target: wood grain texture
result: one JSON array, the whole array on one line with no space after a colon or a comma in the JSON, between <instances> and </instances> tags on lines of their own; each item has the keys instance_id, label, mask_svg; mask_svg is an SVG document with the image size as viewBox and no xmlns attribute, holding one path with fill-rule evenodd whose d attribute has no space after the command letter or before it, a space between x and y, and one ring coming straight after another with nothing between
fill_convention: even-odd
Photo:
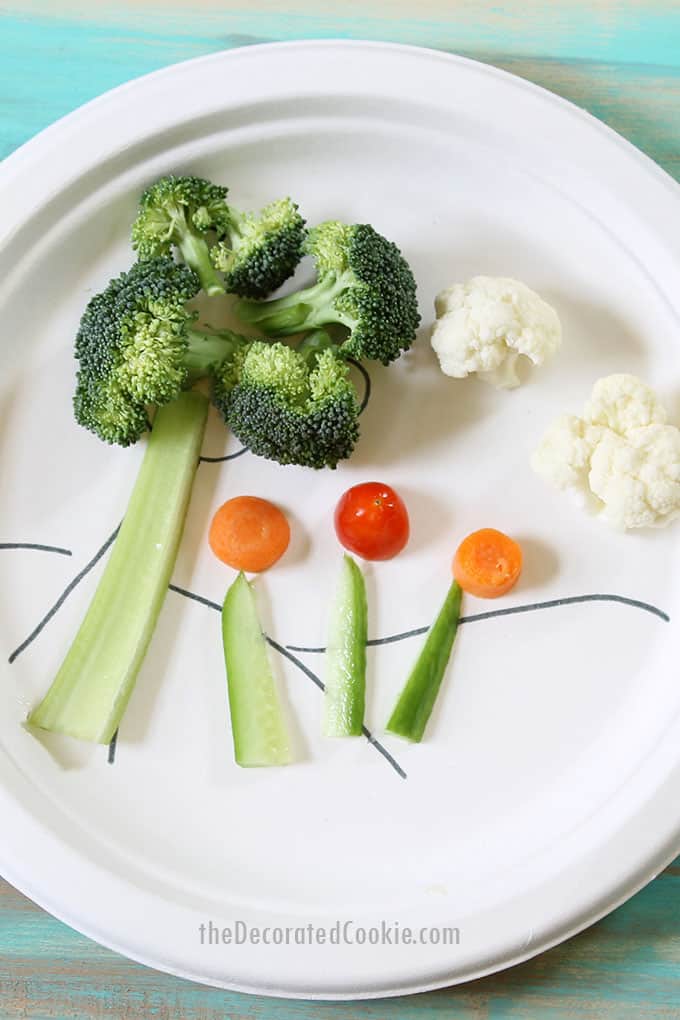
<instances>
[{"instance_id":1,"label":"wood grain texture","mask_svg":"<svg viewBox=\"0 0 680 1020\"><path fill-rule=\"evenodd\" d=\"M421 5L409 0L411 16L381 17L372 13L370 0L359 15L332 16L315 13L246 12L228 2L215 9L215 0L196 0L200 14L195 18L173 7L160 18L144 12L145 4L137 5L128 18L90 5L80 17L45 17L45 0L32 2L35 12L5 10L0 37L0 158L56 119L108 88L171 63L236 46L295 38L345 37L382 39L416 43L487 60L565 96L611 125L672 173L680 173L680 3L587 3L583 0L544 3L536 14L523 14L521 4L506 5L492 17L483 13L478 19L468 0L428 0L422 19L412 15ZM399 11L407 10L406 0L399 0Z\"/></svg>"},{"instance_id":2,"label":"wood grain texture","mask_svg":"<svg viewBox=\"0 0 680 1020\"><path fill-rule=\"evenodd\" d=\"M322 0L260 0L256 12L225 0L126 0L118 5L66 0L55 17L53 0L18 0L0 9L0 156L6 155L50 122L110 87L173 62L239 45L293 38L346 37L382 39L421 44L484 59L561 94L607 122L680 179L680 6L676 0L559 0L527 0L494 6L459 0L345 0L340 15L325 14ZM126 960L94 944L47 915L0 881L0 1019L53 1020L228 1020L330 1020L339 1017L487 1020L669 1020L680 1017L680 858L660 878L608 918L572 941L504 974L450 990L405 999L340 1005L287 1002L220 992L162 975Z\"/></svg>"},{"instance_id":3,"label":"wood grain texture","mask_svg":"<svg viewBox=\"0 0 680 1020\"><path fill-rule=\"evenodd\" d=\"M222 1020L328 1020L359 1017L374 1020L437 1020L452 1017L468 1020L675 1020L680 1014L680 861L618 911L573 940L505 973L451 989L406 998L351 1004L323 1004L276 1000L209 989L144 968L89 941L47 915L7 885L0 882L0 1016L33 1020Z\"/></svg>"}]
</instances>

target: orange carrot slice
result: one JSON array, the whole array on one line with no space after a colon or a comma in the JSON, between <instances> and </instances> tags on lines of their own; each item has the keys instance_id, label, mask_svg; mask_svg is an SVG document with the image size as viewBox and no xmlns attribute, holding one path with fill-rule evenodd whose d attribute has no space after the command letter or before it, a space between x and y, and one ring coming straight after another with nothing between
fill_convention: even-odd
<instances>
[{"instance_id":1,"label":"orange carrot slice","mask_svg":"<svg viewBox=\"0 0 680 1020\"><path fill-rule=\"evenodd\" d=\"M214 515L209 532L209 544L214 554L222 561L237 570L252 572L260 572L272 566L285 552L290 540L290 526L282 511L265 499L252 496L239 496L225 502Z\"/></svg>"},{"instance_id":2,"label":"orange carrot slice","mask_svg":"<svg viewBox=\"0 0 680 1020\"><path fill-rule=\"evenodd\" d=\"M458 548L453 561L453 574L463 591L480 598L495 598L503 595L510 591L519 578L522 568L522 550L518 543L503 533L494 529L486 528L475 532L466 537Z\"/></svg>"}]
</instances>

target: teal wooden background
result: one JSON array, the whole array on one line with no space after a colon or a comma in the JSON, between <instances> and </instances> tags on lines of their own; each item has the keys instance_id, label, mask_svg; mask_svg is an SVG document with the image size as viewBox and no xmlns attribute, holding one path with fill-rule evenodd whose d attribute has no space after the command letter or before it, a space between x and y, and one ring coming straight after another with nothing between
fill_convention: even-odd
<instances>
[{"instance_id":1,"label":"teal wooden background","mask_svg":"<svg viewBox=\"0 0 680 1020\"><path fill-rule=\"evenodd\" d=\"M485 6L466 0L345 0L342 15L323 14L324 0L261 0L258 11L247 11L227 1L196 0L185 7L147 0L114 9L113 0L87 5L18 1L13 7L0 5L0 158L60 116L116 84L174 62L236 46L292 38L344 37L384 39L430 46L486 60L547 87L591 111L635 143L680 181L680 3L631 0L532 0ZM464 1020L639 1020L680 1018L680 858L663 875L614 914L570 942L504 974L454 989L397 1000L335 1005L277 1001L207 989L150 971L103 949L46 915L0 880L0 1017L30 1020L175 1020L295 1020L364 1017L374 1020L458 1017Z\"/></svg>"}]
</instances>

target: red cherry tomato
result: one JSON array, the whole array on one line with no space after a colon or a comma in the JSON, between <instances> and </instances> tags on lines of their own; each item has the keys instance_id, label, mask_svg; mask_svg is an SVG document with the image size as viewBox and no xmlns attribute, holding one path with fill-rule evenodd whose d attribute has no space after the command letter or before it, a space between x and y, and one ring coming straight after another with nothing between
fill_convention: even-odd
<instances>
[{"instance_id":1,"label":"red cherry tomato","mask_svg":"<svg viewBox=\"0 0 680 1020\"><path fill-rule=\"evenodd\" d=\"M368 482L354 486L345 492L337 505L334 519L336 532L339 540L345 548L366 560L385 560L396 556L407 544L410 532L408 512L402 499L390 486L377 482Z\"/></svg>"}]
</instances>

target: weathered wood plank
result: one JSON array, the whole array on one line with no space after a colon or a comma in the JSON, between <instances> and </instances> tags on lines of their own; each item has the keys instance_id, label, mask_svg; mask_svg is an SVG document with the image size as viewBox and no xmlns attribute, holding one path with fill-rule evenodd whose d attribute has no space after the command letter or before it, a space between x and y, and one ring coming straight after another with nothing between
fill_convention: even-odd
<instances>
[{"instance_id":1,"label":"weathered wood plank","mask_svg":"<svg viewBox=\"0 0 680 1020\"><path fill-rule=\"evenodd\" d=\"M487 60L567 97L612 125L672 173L680 170L680 5L668 16L666 34L673 42L672 54L649 38L646 44L643 23L634 48L629 38L636 18L625 21L617 5L604 4L599 31L587 18L578 33L591 39L579 59L554 58L563 50L562 6L553 8L542 35L531 35L531 24L513 20L512 14L477 32L467 3L452 6L450 16L440 21L417 22L418 31L410 21L362 18L247 14L231 8L207 15L197 26L178 14L154 19L139 14L127 25L114 18L102 24L86 18L77 20L5 15L0 40L0 158L66 112L119 83L177 61L242 44L298 37L340 36L408 40ZM650 59L650 54L658 54L658 64Z\"/></svg>"},{"instance_id":2,"label":"weathered wood plank","mask_svg":"<svg viewBox=\"0 0 680 1020\"><path fill-rule=\"evenodd\" d=\"M391 1020L394 1016L433 1020L454 1015L462 1020L547 1020L670 1020L680 1015L680 860L626 905L583 934L529 962L504 973L454 989L409 998L343 1006L275 1000L208 989L147 969L105 950L43 913L8 885L0 882L0 1015L45 1020L146 1020L151 1017L191 1020L262 1020L335 1020L336 1016Z\"/></svg>"},{"instance_id":3,"label":"weathered wood plank","mask_svg":"<svg viewBox=\"0 0 680 1020\"><path fill-rule=\"evenodd\" d=\"M61 0L57 9L52 0L15 0L14 8L27 16L49 15L54 25L54 14L96 25L103 34L120 25L129 31L195 41L225 39L235 35L246 40L271 41L281 39L354 36L358 38L383 39L449 49L470 50L490 57L502 54L545 57L562 60L585 60L679 66L680 56L677 45L680 10L675 0L569 0L556 4L542 0L507 0L502 4L481 4L476 0L347 0L341 5L320 4L314 0L260 0L256 7L242 0L125 0L121 3L106 2L94 5L84 0Z\"/></svg>"}]
</instances>

